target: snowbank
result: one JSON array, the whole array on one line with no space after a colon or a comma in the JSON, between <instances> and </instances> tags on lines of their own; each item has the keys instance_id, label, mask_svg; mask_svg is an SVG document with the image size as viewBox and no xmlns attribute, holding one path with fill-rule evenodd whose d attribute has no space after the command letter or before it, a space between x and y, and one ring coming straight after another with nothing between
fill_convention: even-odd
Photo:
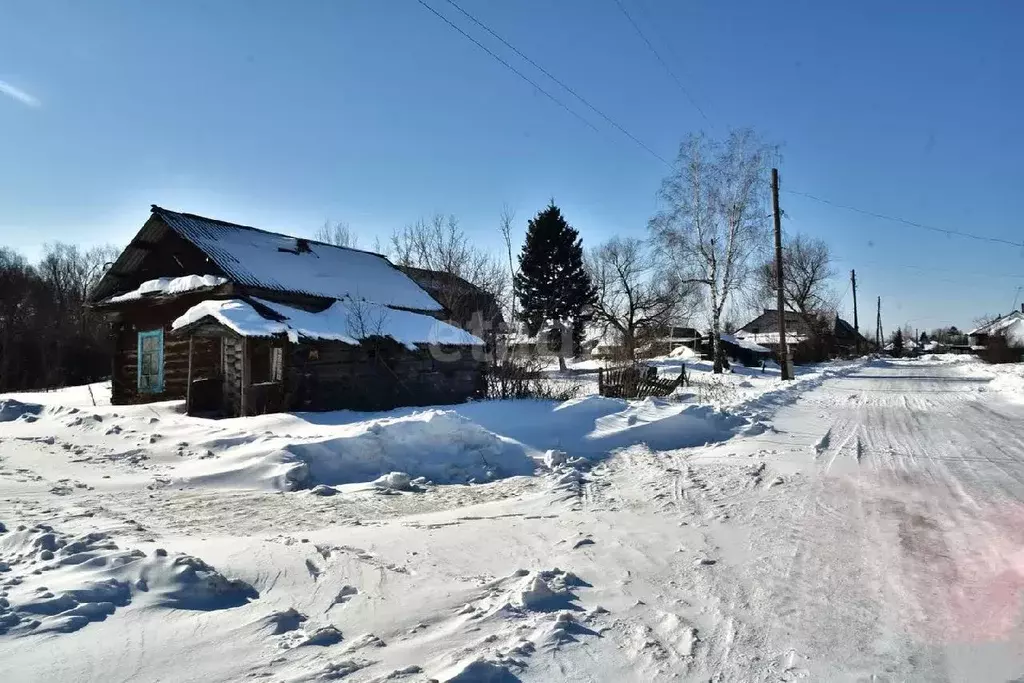
<instances>
[{"instance_id":1,"label":"snowbank","mask_svg":"<svg viewBox=\"0 0 1024 683\"><path fill-rule=\"evenodd\" d=\"M453 411L427 410L409 415L371 420L335 430L338 435L310 440L284 439L262 440L232 449L220 459L200 461L194 465L195 474L185 474L185 479L194 484L266 486L283 490L303 489L319 484L336 485L371 482L383 477L395 480L393 473L402 473L411 478L423 477L436 483L447 484L488 481L508 476L532 474L536 465L521 444L501 437Z\"/></svg>"},{"instance_id":2,"label":"snowbank","mask_svg":"<svg viewBox=\"0 0 1024 683\"><path fill-rule=\"evenodd\" d=\"M980 367L993 378L989 385L991 389L1002 392L1015 400L1024 401L1024 364L1019 363L1013 364L987 365L979 363Z\"/></svg>"},{"instance_id":3,"label":"snowbank","mask_svg":"<svg viewBox=\"0 0 1024 683\"><path fill-rule=\"evenodd\" d=\"M690 347L680 346L674 349L669 353L669 357L682 360L697 359L699 358L699 354Z\"/></svg>"}]
</instances>

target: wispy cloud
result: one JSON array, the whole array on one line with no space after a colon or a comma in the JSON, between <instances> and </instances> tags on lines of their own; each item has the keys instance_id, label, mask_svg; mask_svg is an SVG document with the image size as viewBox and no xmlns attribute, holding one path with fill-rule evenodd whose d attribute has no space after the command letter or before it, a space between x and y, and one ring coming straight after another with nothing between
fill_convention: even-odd
<instances>
[{"instance_id":1,"label":"wispy cloud","mask_svg":"<svg viewBox=\"0 0 1024 683\"><path fill-rule=\"evenodd\" d=\"M0 93L4 94L23 104L32 107L37 107L41 106L41 102L34 96L6 82L0 80Z\"/></svg>"}]
</instances>

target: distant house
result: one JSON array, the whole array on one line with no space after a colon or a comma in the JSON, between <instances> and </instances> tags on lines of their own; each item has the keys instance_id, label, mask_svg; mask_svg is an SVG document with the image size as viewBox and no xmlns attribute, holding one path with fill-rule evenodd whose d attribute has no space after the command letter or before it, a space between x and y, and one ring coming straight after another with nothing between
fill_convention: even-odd
<instances>
[{"instance_id":1,"label":"distant house","mask_svg":"<svg viewBox=\"0 0 1024 683\"><path fill-rule=\"evenodd\" d=\"M499 304L493 293L488 292L459 276L449 273L408 266L396 267L413 280L434 299L443 305L448 313L450 322L475 334L504 332L507 328Z\"/></svg>"},{"instance_id":2,"label":"distant house","mask_svg":"<svg viewBox=\"0 0 1024 683\"><path fill-rule=\"evenodd\" d=\"M1024 303L1021 310L1012 312L968 332L968 341L971 351L989 360L998 362L1019 361L1024 347Z\"/></svg>"},{"instance_id":3,"label":"distant house","mask_svg":"<svg viewBox=\"0 0 1024 683\"><path fill-rule=\"evenodd\" d=\"M785 311L786 343L795 362L808 362L836 356L851 355L857 352L859 342L862 348L866 348L867 344L863 337L848 322L837 316L826 319L822 330L815 335L801 315L791 311ZM780 347L779 320L777 309L764 309L763 313L739 329L735 335L738 339L744 339L768 348L777 356Z\"/></svg>"},{"instance_id":4,"label":"distant house","mask_svg":"<svg viewBox=\"0 0 1024 683\"><path fill-rule=\"evenodd\" d=\"M581 346L583 354L595 359L621 359L625 354L624 345L620 334L610 325L587 325L584 329L584 338Z\"/></svg>"},{"instance_id":5,"label":"distant house","mask_svg":"<svg viewBox=\"0 0 1024 683\"><path fill-rule=\"evenodd\" d=\"M417 283L382 256L153 206L151 216L90 293L89 306L104 313L111 323L113 340L112 399L115 405L186 398L188 412L218 415L248 415L286 410L383 409L397 406L460 402L482 393L483 383L482 339L440 320L449 313Z\"/></svg>"},{"instance_id":6,"label":"distant house","mask_svg":"<svg viewBox=\"0 0 1024 683\"><path fill-rule=\"evenodd\" d=\"M726 357L735 360L748 367L755 367L772 358L772 351L768 348L756 343L749 339L722 333L720 338Z\"/></svg>"}]
</instances>

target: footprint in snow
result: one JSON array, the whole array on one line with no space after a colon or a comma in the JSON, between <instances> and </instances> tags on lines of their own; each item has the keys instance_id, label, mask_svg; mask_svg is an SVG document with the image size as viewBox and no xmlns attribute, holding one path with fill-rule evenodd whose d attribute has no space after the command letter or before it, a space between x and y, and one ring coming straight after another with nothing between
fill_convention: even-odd
<instances>
[{"instance_id":1,"label":"footprint in snow","mask_svg":"<svg viewBox=\"0 0 1024 683\"><path fill-rule=\"evenodd\" d=\"M322 573L322 569L315 564L311 559L306 559L305 563L307 570L314 581L317 581L319 577Z\"/></svg>"}]
</instances>

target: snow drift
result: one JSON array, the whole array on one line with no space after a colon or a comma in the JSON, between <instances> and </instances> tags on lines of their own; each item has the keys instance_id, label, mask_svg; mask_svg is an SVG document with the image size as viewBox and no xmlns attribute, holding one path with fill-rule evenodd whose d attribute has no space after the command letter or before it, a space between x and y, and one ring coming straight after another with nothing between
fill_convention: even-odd
<instances>
[{"instance_id":1,"label":"snow drift","mask_svg":"<svg viewBox=\"0 0 1024 683\"><path fill-rule=\"evenodd\" d=\"M0 423L4 422L8 422L20 419L31 419L39 415L42 410L42 406L37 404L28 404L12 399L4 399L0 401Z\"/></svg>"},{"instance_id":2,"label":"snow drift","mask_svg":"<svg viewBox=\"0 0 1024 683\"><path fill-rule=\"evenodd\" d=\"M273 441L240 447L211 465L218 470L185 477L193 483L252 483L257 480L274 488L289 490L308 488L320 484L335 485L370 482L391 473L407 473L413 478L423 477L436 483L448 484L490 480L511 476L532 474L536 465L521 444L501 437L453 411L429 410L409 415L363 422L341 429L337 436L301 442L295 441L276 447Z\"/></svg>"},{"instance_id":3,"label":"snow drift","mask_svg":"<svg viewBox=\"0 0 1024 683\"><path fill-rule=\"evenodd\" d=\"M97 621L102 621L141 595L149 605L188 610L215 610L239 606L258 597L257 591L244 581L226 578L199 558L181 554L171 555L158 547L149 555L138 549L121 549L105 532L92 532L76 537L64 534L47 525L23 526L8 532L0 525L0 630L0 634L22 635L30 633L71 633Z\"/></svg>"}]
</instances>

